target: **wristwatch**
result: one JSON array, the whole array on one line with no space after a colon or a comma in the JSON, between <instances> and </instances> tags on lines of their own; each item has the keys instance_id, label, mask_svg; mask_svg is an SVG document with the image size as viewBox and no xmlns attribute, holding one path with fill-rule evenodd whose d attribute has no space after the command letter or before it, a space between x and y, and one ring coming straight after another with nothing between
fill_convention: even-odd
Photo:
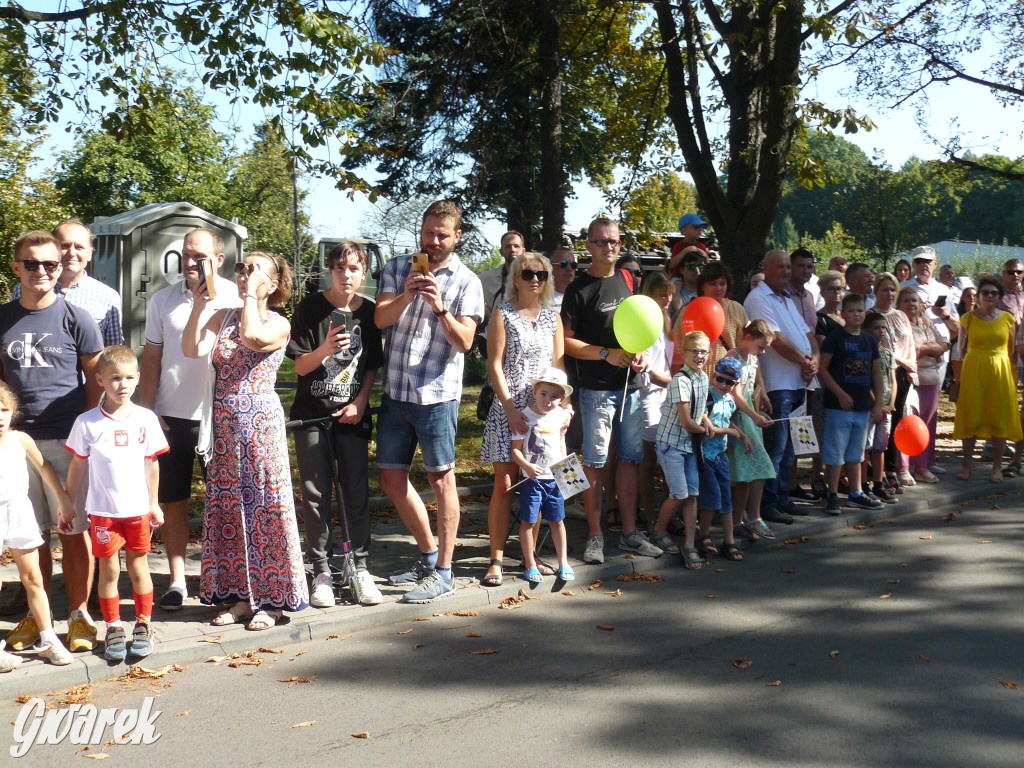
<instances>
[{"instance_id":1,"label":"wristwatch","mask_svg":"<svg viewBox=\"0 0 1024 768\"><path fill-rule=\"evenodd\" d=\"M608 357L610 352L609 348L605 347L600 350L599 356L602 361L606 361Z\"/></svg>"},{"instance_id":2,"label":"wristwatch","mask_svg":"<svg viewBox=\"0 0 1024 768\"><path fill-rule=\"evenodd\" d=\"M436 317L440 318L443 317L448 314L448 312L447 308L442 308L442 310L434 313Z\"/></svg>"}]
</instances>

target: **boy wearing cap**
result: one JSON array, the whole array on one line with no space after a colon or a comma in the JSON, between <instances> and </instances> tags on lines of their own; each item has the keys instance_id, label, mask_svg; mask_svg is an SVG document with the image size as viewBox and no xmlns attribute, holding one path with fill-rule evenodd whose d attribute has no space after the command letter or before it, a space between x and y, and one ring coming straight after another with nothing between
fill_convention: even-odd
<instances>
[{"instance_id":1,"label":"boy wearing cap","mask_svg":"<svg viewBox=\"0 0 1024 768\"><path fill-rule=\"evenodd\" d=\"M550 366L536 378L531 380L534 402L523 413L527 423L526 432L512 434L511 456L526 476L520 490L520 538L524 562L524 578L532 583L542 583L543 576L537 567L534 550L536 524L541 518L549 523L553 542L558 560L557 578L570 582L576 576L567 562L567 545L564 524L564 502L549 466L567 456L564 434L571 413L561 407L561 402L572 395L573 389L567 382L566 373Z\"/></svg>"},{"instance_id":2,"label":"boy wearing cap","mask_svg":"<svg viewBox=\"0 0 1024 768\"><path fill-rule=\"evenodd\" d=\"M742 375L742 364L737 358L725 357L716 364L708 402L707 418L711 425L710 436L702 441L704 462L700 470L699 517L700 532L695 544L702 554L721 554L731 561L743 561L743 555L735 544L730 483L730 468L727 450L729 437L742 442L746 453L752 452L752 445L748 437L731 422L738 408L732 395ZM724 540L720 549L711 543L710 525L714 514L719 514L724 533Z\"/></svg>"},{"instance_id":3,"label":"boy wearing cap","mask_svg":"<svg viewBox=\"0 0 1024 768\"><path fill-rule=\"evenodd\" d=\"M695 213L688 213L681 216L678 222L678 227L680 232L683 236L683 240L678 242L673 246L671 254L674 257L684 248L688 246L695 246L707 253L707 247L700 239L703 233L703 228L708 223Z\"/></svg>"}]
</instances>

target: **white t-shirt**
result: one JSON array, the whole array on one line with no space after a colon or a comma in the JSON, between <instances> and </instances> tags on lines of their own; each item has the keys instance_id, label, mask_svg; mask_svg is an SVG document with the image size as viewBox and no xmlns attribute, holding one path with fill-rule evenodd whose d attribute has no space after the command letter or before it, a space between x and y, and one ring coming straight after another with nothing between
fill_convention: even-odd
<instances>
[{"instance_id":1,"label":"white t-shirt","mask_svg":"<svg viewBox=\"0 0 1024 768\"><path fill-rule=\"evenodd\" d=\"M526 460L545 469L564 457L561 450L562 428L567 420L567 413L561 406L556 406L548 414L542 415L536 413L529 407L522 412L528 423L528 432L512 435L512 440L523 440L522 452ZM549 470L539 475L537 479L553 479L553 475Z\"/></svg>"},{"instance_id":2,"label":"white t-shirt","mask_svg":"<svg viewBox=\"0 0 1024 768\"><path fill-rule=\"evenodd\" d=\"M161 370L154 407L155 412L163 416L191 420L200 420L202 401L208 387L209 356L196 359L186 358L182 351L182 336L192 309L193 297L185 281L162 289L153 295L147 306L145 336L146 343L162 347ZM216 282L216 296L204 309L200 317L200 326L204 325L218 309L238 307L242 305L236 284L217 275Z\"/></svg>"},{"instance_id":3,"label":"white t-shirt","mask_svg":"<svg viewBox=\"0 0 1024 768\"><path fill-rule=\"evenodd\" d=\"M751 320L761 319L767 322L772 331L785 337L803 354L809 355L812 351L808 336L810 330L796 307L788 297L775 294L765 281L748 294L743 307ZM817 389L816 379L809 384L803 381L801 365L787 360L769 346L760 363L766 391L810 389Z\"/></svg>"},{"instance_id":4,"label":"white t-shirt","mask_svg":"<svg viewBox=\"0 0 1024 768\"><path fill-rule=\"evenodd\" d=\"M145 461L167 451L168 445L157 417L152 411L134 404L123 418L115 419L98 406L79 416L76 420L66 443L66 448L77 456L88 460L89 485L86 507L87 513L116 518L138 517L148 512L150 500Z\"/></svg>"}]
</instances>

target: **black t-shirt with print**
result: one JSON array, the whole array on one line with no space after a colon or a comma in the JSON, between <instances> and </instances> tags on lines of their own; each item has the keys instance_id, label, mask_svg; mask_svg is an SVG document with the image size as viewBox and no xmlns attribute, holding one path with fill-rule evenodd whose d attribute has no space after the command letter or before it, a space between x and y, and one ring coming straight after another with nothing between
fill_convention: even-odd
<instances>
[{"instance_id":1,"label":"black t-shirt with print","mask_svg":"<svg viewBox=\"0 0 1024 768\"><path fill-rule=\"evenodd\" d=\"M574 338L584 342L612 349L620 347L613 329L613 318L616 309L621 302L633 295L621 272L617 271L609 278L599 278L583 273L567 286L562 305L561 312L564 328L574 332ZM580 388L596 390L622 390L625 385L628 368L617 367L603 360L577 360Z\"/></svg>"}]
</instances>

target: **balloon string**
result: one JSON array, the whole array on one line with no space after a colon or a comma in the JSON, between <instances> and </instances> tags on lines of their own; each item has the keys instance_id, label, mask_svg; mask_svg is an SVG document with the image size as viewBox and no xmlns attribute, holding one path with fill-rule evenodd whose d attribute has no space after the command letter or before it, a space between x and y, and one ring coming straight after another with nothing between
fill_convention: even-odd
<instances>
[{"instance_id":1,"label":"balloon string","mask_svg":"<svg viewBox=\"0 0 1024 768\"><path fill-rule=\"evenodd\" d=\"M623 391L620 408L620 414L619 419L620 425L623 420L629 382L630 376L632 372L632 368L628 368L626 380Z\"/></svg>"}]
</instances>

